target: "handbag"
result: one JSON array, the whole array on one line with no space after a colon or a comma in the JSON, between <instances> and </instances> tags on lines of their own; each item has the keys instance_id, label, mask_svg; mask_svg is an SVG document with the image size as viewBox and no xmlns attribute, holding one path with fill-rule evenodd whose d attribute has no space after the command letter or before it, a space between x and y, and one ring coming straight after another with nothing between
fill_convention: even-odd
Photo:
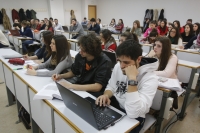
<instances>
[{"instance_id":1,"label":"handbag","mask_svg":"<svg viewBox=\"0 0 200 133\"><path fill-rule=\"evenodd\" d=\"M23 106L21 106L19 110L19 114L18 115L19 119L23 122L24 125L27 130L30 129L31 129L30 122L30 116L28 112L27 112Z\"/></svg>"},{"instance_id":2,"label":"handbag","mask_svg":"<svg viewBox=\"0 0 200 133\"><path fill-rule=\"evenodd\" d=\"M23 59L17 58L12 58L14 59L9 59L9 61L7 61L11 64L18 65L24 65L25 61Z\"/></svg>"}]
</instances>

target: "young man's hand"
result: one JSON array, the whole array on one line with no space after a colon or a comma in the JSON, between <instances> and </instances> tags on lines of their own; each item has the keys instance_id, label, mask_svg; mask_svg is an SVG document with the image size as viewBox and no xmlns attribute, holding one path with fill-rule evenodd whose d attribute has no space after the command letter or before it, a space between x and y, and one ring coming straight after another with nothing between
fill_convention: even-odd
<instances>
[{"instance_id":1,"label":"young man's hand","mask_svg":"<svg viewBox=\"0 0 200 133\"><path fill-rule=\"evenodd\" d=\"M129 80L135 80L136 82L136 78L138 74L138 69L137 71L136 65L131 65L129 66L128 66L125 68L125 72Z\"/></svg>"},{"instance_id":2,"label":"young man's hand","mask_svg":"<svg viewBox=\"0 0 200 133\"><path fill-rule=\"evenodd\" d=\"M104 106L108 105L106 106L110 105L111 102L108 96L109 95L103 94L105 95L102 95L97 98L95 104L96 102L96 105L102 106L103 105Z\"/></svg>"}]
</instances>

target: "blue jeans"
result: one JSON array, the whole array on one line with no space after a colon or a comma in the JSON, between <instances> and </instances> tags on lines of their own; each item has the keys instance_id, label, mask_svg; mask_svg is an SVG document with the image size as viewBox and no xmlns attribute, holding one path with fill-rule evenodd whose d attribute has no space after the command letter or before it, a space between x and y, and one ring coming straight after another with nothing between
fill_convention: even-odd
<instances>
[{"instance_id":1,"label":"blue jeans","mask_svg":"<svg viewBox=\"0 0 200 133\"><path fill-rule=\"evenodd\" d=\"M27 53L28 52L27 47L28 49L29 45L33 43L33 40L27 40L22 42L22 46L23 52Z\"/></svg>"}]
</instances>

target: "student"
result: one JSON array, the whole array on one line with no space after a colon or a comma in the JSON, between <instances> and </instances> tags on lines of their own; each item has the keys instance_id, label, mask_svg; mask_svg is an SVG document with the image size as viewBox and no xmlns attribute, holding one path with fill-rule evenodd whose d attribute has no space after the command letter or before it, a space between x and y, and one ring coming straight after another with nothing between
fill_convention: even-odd
<instances>
[{"instance_id":1,"label":"student","mask_svg":"<svg viewBox=\"0 0 200 133\"><path fill-rule=\"evenodd\" d=\"M33 19L31 19L30 24L30 28L33 30L37 29L36 28L35 20Z\"/></svg>"},{"instance_id":2,"label":"student","mask_svg":"<svg viewBox=\"0 0 200 133\"><path fill-rule=\"evenodd\" d=\"M53 75L52 78L54 81L57 80L62 79L64 78L73 83L74 84L63 83L62 85L68 88L76 90L92 92L103 92L106 86L111 75L111 60L102 52L100 39L93 34L89 34L85 36L83 36L79 39L78 44L80 47L80 52L76 55L75 60L71 67L71 71L67 73L56 76L56 74Z\"/></svg>"},{"instance_id":3,"label":"student","mask_svg":"<svg viewBox=\"0 0 200 133\"><path fill-rule=\"evenodd\" d=\"M168 32L167 22L163 20L162 20L160 24L160 26L158 26L158 30L160 31L160 35L162 36L166 36L166 35Z\"/></svg>"},{"instance_id":4,"label":"student","mask_svg":"<svg viewBox=\"0 0 200 133\"><path fill-rule=\"evenodd\" d=\"M186 22L186 24L192 24L192 19L188 19Z\"/></svg>"},{"instance_id":5,"label":"student","mask_svg":"<svg viewBox=\"0 0 200 133\"><path fill-rule=\"evenodd\" d=\"M45 30L48 30L52 32L53 33L54 33L53 26L52 27L52 22L48 20L47 21L46 25Z\"/></svg>"},{"instance_id":6,"label":"student","mask_svg":"<svg viewBox=\"0 0 200 133\"><path fill-rule=\"evenodd\" d=\"M63 31L62 25L58 23L58 19L54 19L55 24L54 27L54 31L58 30Z\"/></svg>"},{"instance_id":7,"label":"student","mask_svg":"<svg viewBox=\"0 0 200 133\"><path fill-rule=\"evenodd\" d=\"M45 20L41 20L40 23L41 27L40 30L44 30L46 26L45 22L43 21Z\"/></svg>"},{"instance_id":8,"label":"student","mask_svg":"<svg viewBox=\"0 0 200 133\"><path fill-rule=\"evenodd\" d=\"M180 47L180 49L183 45L179 30L177 27L173 27L170 31L168 38L170 39L171 43L173 46L174 47Z\"/></svg>"},{"instance_id":9,"label":"student","mask_svg":"<svg viewBox=\"0 0 200 133\"><path fill-rule=\"evenodd\" d=\"M19 27L16 27L16 29L18 29L20 33L20 35L32 38L29 40L26 40L22 42L22 44L23 54L27 54L28 52L27 47L34 42L33 41L32 39L33 39L33 35L32 31L27 25L27 21L25 20L23 20L21 24L22 28L23 26L24 31L22 32Z\"/></svg>"},{"instance_id":10,"label":"student","mask_svg":"<svg viewBox=\"0 0 200 133\"><path fill-rule=\"evenodd\" d=\"M101 19L99 17L97 20L97 23L100 27L101 29L103 27L101 23Z\"/></svg>"},{"instance_id":11,"label":"student","mask_svg":"<svg viewBox=\"0 0 200 133\"><path fill-rule=\"evenodd\" d=\"M122 19L119 19L118 23L115 27L115 30L111 30L111 32L115 33L119 34L117 33L122 33L123 27L124 29L124 24Z\"/></svg>"},{"instance_id":12,"label":"student","mask_svg":"<svg viewBox=\"0 0 200 133\"><path fill-rule=\"evenodd\" d=\"M157 23L156 27L161 26L161 21L164 21L160 19L157 21Z\"/></svg>"},{"instance_id":13,"label":"student","mask_svg":"<svg viewBox=\"0 0 200 133\"><path fill-rule=\"evenodd\" d=\"M125 33L122 33L119 40L119 44L120 44L125 41L128 40L133 40L137 42L139 42L137 35L133 33L127 32L123 32Z\"/></svg>"},{"instance_id":14,"label":"student","mask_svg":"<svg viewBox=\"0 0 200 133\"><path fill-rule=\"evenodd\" d=\"M146 31L143 36L146 37L148 37L150 33L153 28L156 28L156 20L155 22L154 20L150 22L149 27ZM157 28L157 30L160 35L160 32Z\"/></svg>"},{"instance_id":15,"label":"student","mask_svg":"<svg viewBox=\"0 0 200 133\"><path fill-rule=\"evenodd\" d=\"M48 20L47 18L44 18L44 23L46 24Z\"/></svg>"},{"instance_id":16,"label":"student","mask_svg":"<svg viewBox=\"0 0 200 133\"><path fill-rule=\"evenodd\" d=\"M200 23L194 23L193 26L193 30L195 35L198 35L200 31Z\"/></svg>"},{"instance_id":17,"label":"student","mask_svg":"<svg viewBox=\"0 0 200 133\"><path fill-rule=\"evenodd\" d=\"M116 22L114 18L113 18L110 23L109 26L111 27L115 27L116 26Z\"/></svg>"},{"instance_id":18,"label":"student","mask_svg":"<svg viewBox=\"0 0 200 133\"><path fill-rule=\"evenodd\" d=\"M141 36L142 32L142 29L141 29L139 20L135 20L133 23L133 26L131 30L131 33L135 33L137 36Z\"/></svg>"},{"instance_id":19,"label":"student","mask_svg":"<svg viewBox=\"0 0 200 133\"><path fill-rule=\"evenodd\" d=\"M84 17L83 21L80 23L83 25L87 25L88 22L86 17Z\"/></svg>"},{"instance_id":20,"label":"student","mask_svg":"<svg viewBox=\"0 0 200 133\"><path fill-rule=\"evenodd\" d=\"M166 36L170 35L169 34L169 33L174 26L174 24L172 23L168 23L168 32Z\"/></svg>"},{"instance_id":21,"label":"student","mask_svg":"<svg viewBox=\"0 0 200 133\"><path fill-rule=\"evenodd\" d=\"M155 72L156 75L159 76L169 78L177 79L177 66L178 60L177 56L172 53L171 50L171 42L168 37L157 37L153 49L154 50L149 53L151 54L147 56L150 57L154 57L158 59L159 60L159 64L158 68ZM155 54L152 54L153 53Z\"/></svg>"},{"instance_id":22,"label":"student","mask_svg":"<svg viewBox=\"0 0 200 133\"><path fill-rule=\"evenodd\" d=\"M189 42L189 41L193 36L194 38L193 25L191 24L186 24L185 27L185 29L183 33L181 34L183 42Z\"/></svg>"},{"instance_id":23,"label":"student","mask_svg":"<svg viewBox=\"0 0 200 133\"><path fill-rule=\"evenodd\" d=\"M93 18L90 20L91 24L90 28L87 30L91 31L95 31L95 33L99 35L100 30L100 26L97 24L95 19Z\"/></svg>"},{"instance_id":24,"label":"student","mask_svg":"<svg viewBox=\"0 0 200 133\"><path fill-rule=\"evenodd\" d=\"M119 62L115 66L113 70L112 74L105 91L103 95L99 96L96 100L96 104L100 106L106 106L111 105L126 113L129 118L138 120L141 123L131 131L131 133L139 133L143 126L145 121L145 117L146 113L148 113L153 101L158 85L158 81L157 76L153 73L157 68L158 63L157 59L153 58L148 58L142 57L142 49L139 43L131 40L127 40L120 45L117 49L116 54L118 58Z\"/></svg>"},{"instance_id":25,"label":"student","mask_svg":"<svg viewBox=\"0 0 200 133\"><path fill-rule=\"evenodd\" d=\"M37 76L50 77L54 74L56 73L59 74L63 72L66 72L69 67L70 69L72 62L72 58L70 54L70 51L68 42L65 36L63 35L54 35L51 41L50 48L51 46L51 52L52 50L51 56L46 62L41 64L37 66L29 66L27 69L27 70L26 74L31 75ZM35 71L41 69L46 69L44 68L51 69L50 71Z\"/></svg>"},{"instance_id":26,"label":"student","mask_svg":"<svg viewBox=\"0 0 200 133\"><path fill-rule=\"evenodd\" d=\"M79 33L75 35L71 38L74 39L78 39L82 36L84 35L84 30L81 24L80 25L78 21L77 23L77 21L74 17L72 20L72 23L70 27L70 31L72 32L76 32Z\"/></svg>"},{"instance_id":27,"label":"student","mask_svg":"<svg viewBox=\"0 0 200 133\"><path fill-rule=\"evenodd\" d=\"M156 28L153 28L148 37L143 40L142 41L146 44L154 44L156 39L159 35Z\"/></svg>"},{"instance_id":28,"label":"student","mask_svg":"<svg viewBox=\"0 0 200 133\"><path fill-rule=\"evenodd\" d=\"M39 23L39 19L35 19L35 23L36 27L35 29L39 31L41 27L41 25Z\"/></svg>"},{"instance_id":29,"label":"student","mask_svg":"<svg viewBox=\"0 0 200 133\"><path fill-rule=\"evenodd\" d=\"M37 52L35 56L31 56L25 55L23 56L24 60L32 60L43 59L45 63L47 60L48 60L52 53L51 48L50 46L53 35L54 34L50 31L45 31L41 33L41 43L43 44L42 48L40 48L38 52Z\"/></svg>"},{"instance_id":30,"label":"student","mask_svg":"<svg viewBox=\"0 0 200 133\"><path fill-rule=\"evenodd\" d=\"M52 16L51 18L50 16L49 21L51 21L52 25L53 28L55 24L55 21L54 23Z\"/></svg>"},{"instance_id":31,"label":"student","mask_svg":"<svg viewBox=\"0 0 200 133\"><path fill-rule=\"evenodd\" d=\"M3 33L1 29L0 32L0 48L4 48L9 46L10 44L8 40L4 34Z\"/></svg>"},{"instance_id":32,"label":"student","mask_svg":"<svg viewBox=\"0 0 200 133\"><path fill-rule=\"evenodd\" d=\"M100 32L100 36L102 43L102 49L113 51L116 51L117 47L115 39L112 37L111 32L107 29L105 29Z\"/></svg>"},{"instance_id":33,"label":"student","mask_svg":"<svg viewBox=\"0 0 200 133\"><path fill-rule=\"evenodd\" d=\"M14 29L16 29L17 25L21 30L21 25L18 20L19 19L15 19L13 25Z\"/></svg>"},{"instance_id":34,"label":"student","mask_svg":"<svg viewBox=\"0 0 200 133\"><path fill-rule=\"evenodd\" d=\"M173 23L175 27L177 27L180 33L180 34L184 32L184 28L180 26L180 22L177 20L176 19Z\"/></svg>"}]
</instances>

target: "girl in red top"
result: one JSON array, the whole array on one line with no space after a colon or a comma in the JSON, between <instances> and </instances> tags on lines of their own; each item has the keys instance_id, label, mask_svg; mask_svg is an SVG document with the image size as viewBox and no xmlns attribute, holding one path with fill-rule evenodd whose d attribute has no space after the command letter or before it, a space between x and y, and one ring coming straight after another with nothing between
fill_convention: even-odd
<instances>
[{"instance_id":1,"label":"girl in red top","mask_svg":"<svg viewBox=\"0 0 200 133\"><path fill-rule=\"evenodd\" d=\"M100 32L100 36L102 43L102 49L108 50L111 51L116 51L117 47L115 39L111 36L111 32L107 29L105 29Z\"/></svg>"},{"instance_id":2,"label":"girl in red top","mask_svg":"<svg viewBox=\"0 0 200 133\"><path fill-rule=\"evenodd\" d=\"M52 26L52 22L48 20L46 24L45 30L48 30L54 33L53 27Z\"/></svg>"},{"instance_id":3,"label":"girl in red top","mask_svg":"<svg viewBox=\"0 0 200 133\"><path fill-rule=\"evenodd\" d=\"M162 20L160 24L160 26L158 26L158 28L160 32L160 36L165 36L168 32L167 22L164 20Z\"/></svg>"},{"instance_id":4,"label":"girl in red top","mask_svg":"<svg viewBox=\"0 0 200 133\"><path fill-rule=\"evenodd\" d=\"M180 33L183 33L184 32L184 28L180 26L180 22L177 20L176 20L173 22L174 26L178 28Z\"/></svg>"}]
</instances>

